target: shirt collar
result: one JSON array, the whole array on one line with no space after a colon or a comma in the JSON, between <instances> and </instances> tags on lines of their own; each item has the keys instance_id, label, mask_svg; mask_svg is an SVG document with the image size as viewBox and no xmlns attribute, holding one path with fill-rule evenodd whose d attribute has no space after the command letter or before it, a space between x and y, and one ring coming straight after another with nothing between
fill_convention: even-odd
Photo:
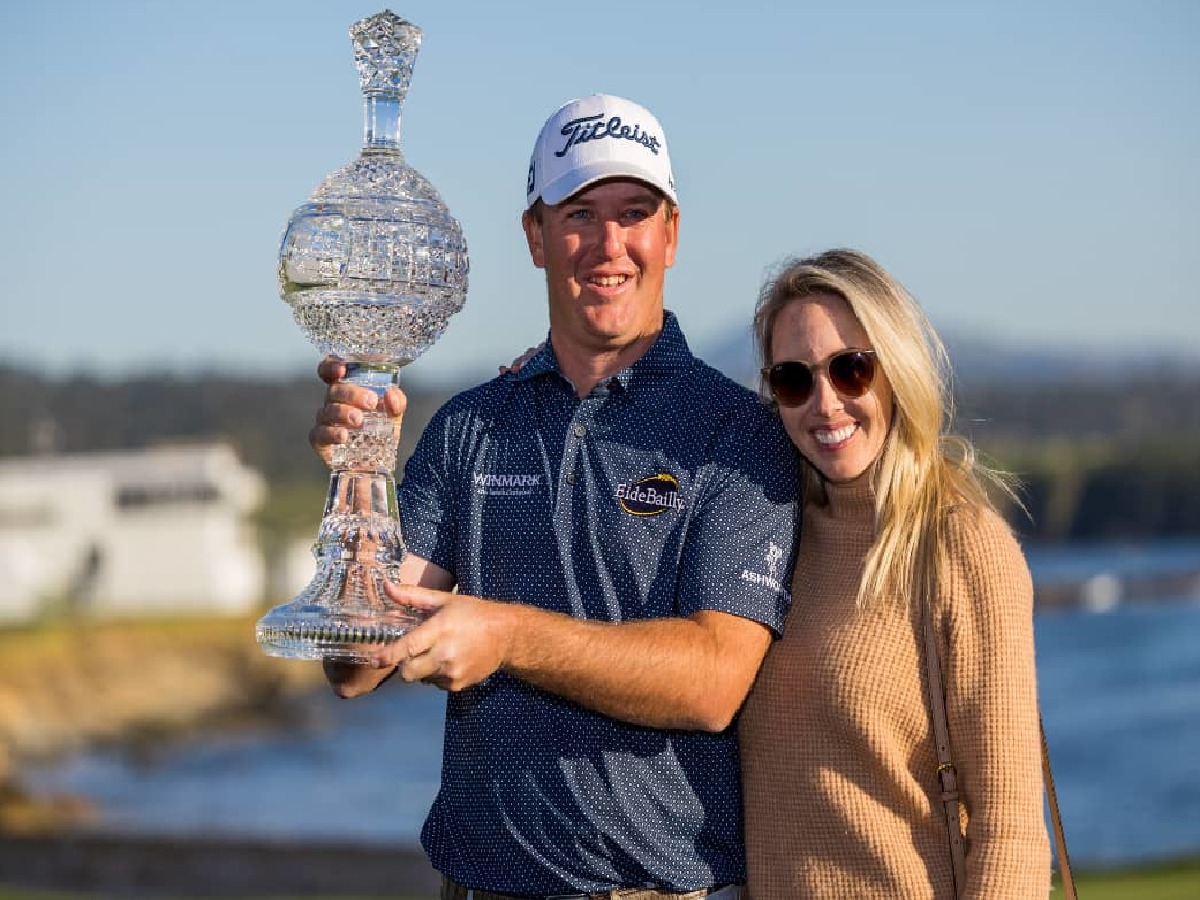
<instances>
[{"instance_id":1,"label":"shirt collar","mask_svg":"<svg viewBox=\"0 0 1200 900\"><path fill-rule=\"evenodd\" d=\"M683 368L693 357L674 313L664 309L664 319L662 331L647 351L630 365L609 378L609 385L617 384L627 390L635 382L652 377L656 374ZM526 363L515 377L519 381L529 380L550 374L556 374L563 377L548 334L541 350Z\"/></svg>"}]
</instances>

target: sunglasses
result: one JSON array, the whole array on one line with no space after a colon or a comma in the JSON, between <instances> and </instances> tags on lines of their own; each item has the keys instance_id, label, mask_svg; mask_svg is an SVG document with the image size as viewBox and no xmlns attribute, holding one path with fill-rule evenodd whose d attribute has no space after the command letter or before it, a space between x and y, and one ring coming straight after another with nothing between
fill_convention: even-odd
<instances>
[{"instance_id":1,"label":"sunglasses","mask_svg":"<svg viewBox=\"0 0 1200 900\"><path fill-rule=\"evenodd\" d=\"M780 406L789 407L801 406L809 400L815 388L817 373L823 369L827 372L830 382L839 395L848 398L859 398L866 394L871 387L876 374L875 350L850 349L839 352L829 357L825 362L812 365L797 361L786 361L762 368L761 373L769 386L773 396Z\"/></svg>"}]
</instances>

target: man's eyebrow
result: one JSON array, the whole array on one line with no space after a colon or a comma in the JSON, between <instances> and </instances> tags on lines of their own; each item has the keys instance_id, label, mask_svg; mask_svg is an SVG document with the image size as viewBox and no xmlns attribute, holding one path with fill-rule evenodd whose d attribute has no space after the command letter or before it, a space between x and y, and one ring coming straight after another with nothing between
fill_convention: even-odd
<instances>
[{"instance_id":1,"label":"man's eyebrow","mask_svg":"<svg viewBox=\"0 0 1200 900\"><path fill-rule=\"evenodd\" d=\"M662 196L651 188L647 187L640 187L626 196L615 198L614 202L624 205L641 204L655 206L663 200ZM556 208L564 209L572 207L586 207L591 208L604 201L589 196L585 195L575 196L562 201Z\"/></svg>"}]
</instances>

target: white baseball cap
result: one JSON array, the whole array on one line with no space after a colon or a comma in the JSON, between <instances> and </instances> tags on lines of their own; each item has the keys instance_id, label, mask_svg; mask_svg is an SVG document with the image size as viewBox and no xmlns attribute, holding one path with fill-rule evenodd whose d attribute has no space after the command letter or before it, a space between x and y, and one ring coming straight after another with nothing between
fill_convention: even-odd
<instances>
[{"instance_id":1,"label":"white baseball cap","mask_svg":"<svg viewBox=\"0 0 1200 900\"><path fill-rule=\"evenodd\" d=\"M665 136L657 119L645 108L631 101L611 95L597 94L567 102L546 121L534 146L527 179L527 209L540 198L548 205L557 205L591 184L606 178L623 177L639 180L659 190L673 202L677 201Z\"/></svg>"}]
</instances>

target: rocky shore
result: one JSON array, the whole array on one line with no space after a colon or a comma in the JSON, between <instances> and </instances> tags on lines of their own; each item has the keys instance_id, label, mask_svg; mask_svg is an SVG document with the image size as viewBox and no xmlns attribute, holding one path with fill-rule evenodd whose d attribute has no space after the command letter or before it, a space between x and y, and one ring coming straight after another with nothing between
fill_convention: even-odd
<instances>
[{"instance_id":1,"label":"rocky shore","mask_svg":"<svg viewBox=\"0 0 1200 900\"><path fill-rule=\"evenodd\" d=\"M254 638L254 619L206 618L96 623L66 623L0 631L0 834L44 834L87 823L90 811L85 799L72 797L32 798L22 787L21 771L30 763L100 745L121 745L133 752L153 752L155 747L214 729L280 727L299 711L302 696L323 684L318 663L274 659L263 655Z\"/></svg>"}]
</instances>

